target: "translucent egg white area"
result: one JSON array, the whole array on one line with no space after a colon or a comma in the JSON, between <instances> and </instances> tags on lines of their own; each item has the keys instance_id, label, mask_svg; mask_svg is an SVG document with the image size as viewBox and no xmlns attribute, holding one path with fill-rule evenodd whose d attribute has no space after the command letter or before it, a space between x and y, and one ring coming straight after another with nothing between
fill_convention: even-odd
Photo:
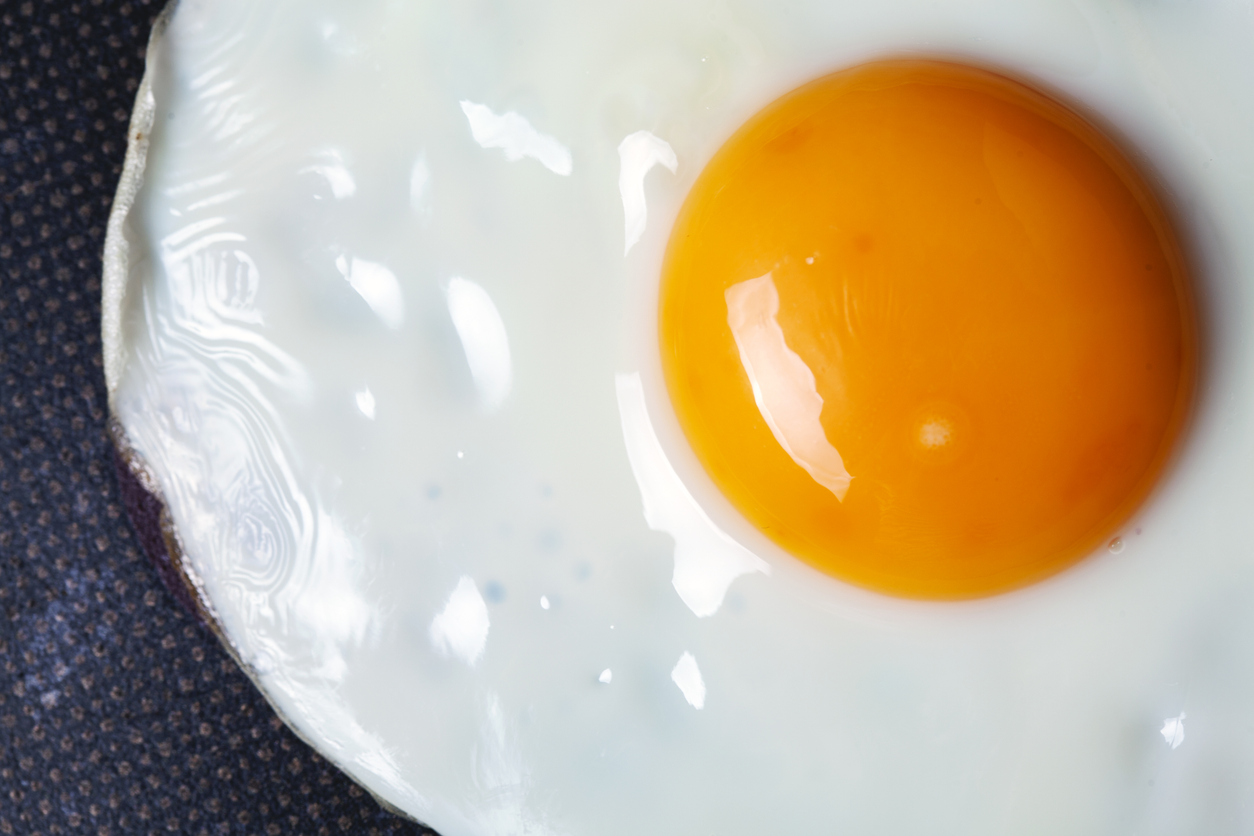
<instances>
[{"instance_id":1,"label":"translucent egg white area","mask_svg":"<svg viewBox=\"0 0 1254 836\"><path fill-rule=\"evenodd\" d=\"M229 638L270 699L301 734L381 797L448 836L635 836L642 833L1192 834L1249 831L1254 743L1254 539L1245 518L1254 501L1254 361L1247 336L1254 271L1254 19L1236 3L954 2L776 2L494 3L184 0L154 47L139 105L148 165L132 160L110 234L104 310L106 367L113 409L161 486L188 557ZM1016 70L1079 103L1154 165L1199 270L1206 357L1203 391L1187 444L1162 487L1110 550L1047 582L1010 595L957 604L893 600L851 588L793 561L731 511L685 449L659 379L655 324L656 282L669 223L704 162L745 118L801 82L872 56L921 52L966 57Z\"/></svg>"}]
</instances>

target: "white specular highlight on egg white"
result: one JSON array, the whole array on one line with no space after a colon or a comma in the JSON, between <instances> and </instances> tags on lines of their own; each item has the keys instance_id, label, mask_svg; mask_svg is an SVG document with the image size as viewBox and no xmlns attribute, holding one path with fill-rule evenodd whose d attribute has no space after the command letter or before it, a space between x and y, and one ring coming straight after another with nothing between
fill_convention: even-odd
<instances>
[{"instance_id":1,"label":"white specular highlight on egg white","mask_svg":"<svg viewBox=\"0 0 1254 836\"><path fill-rule=\"evenodd\" d=\"M628 254L644 233L647 223L647 207L644 186L645 175L656 165L662 165L674 175L678 166L678 159L673 149L667 142L647 131L641 130L624 137L618 147L619 161L619 172L618 185L624 213L624 255Z\"/></svg>"},{"instance_id":2,"label":"white specular highlight on egg white","mask_svg":"<svg viewBox=\"0 0 1254 836\"><path fill-rule=\"evenodd\" d=\"M463 575L450 594L443 608L432 620L429 630L430 642L441 654L455 657L472 666L478 663L484 651L490 627L490 621L486 604L473 579Z\"/></svg>"},{"instance_id":3,"label":"white specular highlight on egg white","mask_svg":"<svg viewBox=\"0 0 1254 836\"><path fill-rule=\"evenodd\" d=\"M667 458L650 420L639 373L620 374L615 377L622 432L628 458L640 492L646 522L651 529L669 534L674 540L674 567L671 584L685 605L698 617L709 617L719 610L732 583L740 576L755 573L769 574L770 568L766 562L739 544L714 523L689 492Z\"/></svg>"},{"instance_id":4,"label":"white specular highlight on egg white","mask_svg":"<svg viewBox=\"0 0 1254 836\"><path fill-rule=\"evenodd\" d=\"M1160 732L1166 742L1172 750L1176 749L1183 743L1185 738L1184 721L1187 717L1187 713L1181 712L1178 716L1166 719Z\"/></svg>"},{"instance_id":5,"label":"white specular highlight on egg white","mask_svg":"<svg viewBox=\"0 0 1254 836\"><path fill-rule=\"evenodd\" d=\"M431 175L425 154L420 154L414 161L410 170L409 187L409 198L411 210L420 215L426 215L431 209L429 194Z\"/></svg>"},{"instance_id":6,"label":"white specular highlight on egg white","mask_svg":"<svg viewBox=\"0 0 1254 836\"><path fill-rule=\"evenodd\" d=\"M260 326L265 324L265 317L255 303L260 284L260 273L253 259L243 250L222 248L209 251L198 251L168 265L172 274L177 274L179 283L186 282L189 287L194 289L196 307L202 307L204 313L223 321L243 326ZM240 335L246 339L251 339L246 329Z\"/></svg>"},{"instance_id":7,"label":"white specular highlight on egg white","mask_svg":"<svg viewBox=\"0 0 1254 836\"><path fill-rule=\"evenodd\" d=\"M743 369L748 377L757 406L777 442L813 479L843 502L853 478L845 468L841 455L827 438L821 422L824 401L817 391L815 376L804 360L789 347L776 317L779 311L779 297L771 273L732 285L725 292L728 323L738 349Z\"/></svg>"},{"instance_id":8,"label":"white specular highlight on egg white","mask_svg":"<svg viewBox=\"0 0 1254 836\"><path fill-rule=\"evenodd\" d=\"M356 405L361 413L366 417L373 420L375 416L376 401L374 396L368 388L356 393L354 397Z\"/></svg>"},{"instance_id":9,"label":"white specular highlight on egg white","mask_svg":"<svg viewBox=\"0 0 1254 836\"><path fill-rule=\"evenodd\" d=\"M704 708L706 695L706 686L696 661L692 654L686 651L681 656L671 672L671 679L679 689L688 703L695 709L700 710Z\"/></svg>"},{"instance_id":10,"label":"white specular highlight on egg white","mask_svg":"<svg viewBox=\"0 0 1254 836\"><path fill-rule=\"evenodd\" d=\"M456 277L449 281L445 291L450 315L459 337L474 381L484 408L489 411L499 408L508 395L512 384L512 366L508 338L503 320L488 293L479 285L467 279Z\"/></svg>"},{"instance_id":11,"label":"white specular highlight on egg white","mask_svg":"<svg viewBox=\"0 0 1254 836\"><path fill-rule=\"evenodd\" d=\"M233 231L226 231L219 229L226 224L226 219L221 217L212 217L190 223L185 227L161 239L161 258L168 268L176 266L197 253L214 246L232 243L244 243L247 239L243 234Z\"/></svg>"},{"instance_id":12,"label":"white specular highlight on egg white","mask_svg":"<svg viewBox=\"0 0 1254 836\"><path fill-rule=\"evenodd\" d=\"M330 187L334 198L340 200L350 197L356 192L356 183L350 172L337 152L333 151L324 153L325 161L300 169L299 174L312 173L325 179Z\"/></svg>"},{"instance_id":13,"label":"white specular highlight on egg white","mask_svg":"<svg viewBox=\"0 0 1254 836\"><path fill-rule=\"evenodd\" d=\"M484 700L484 720L477 741L470 754L474 769L474 787L481 795L481 804L471 813L477 830L484 833L515 834L522 836L556 836L551 830L534 820L528 809L526 787L527 772L525 762L514 739L499 694L489 693Z\"/></svg>"},{"instance_id":14,"label":"white specular highlight on egg white","mask_svg":"<svg viewBox=\"0 0 1254 836\"><path fill-rule=\"evenodd\" d=\"M469 123L473 138L483 149L503 149L507 160L516 161L525 158L535 159L555 174L568 177L574 169L569 149L553 137L540 133L521 115L512 111L499 115L486 106L463 100L460 105Z\"/></svg>"},{"instance_id":15,"label":"white specular highlight on egg white","mask_svg":"<svg viewBox=\"0 0 1254 836\"><path fill-rule=\"evenodd\" d=\"M405 309L403 294L397 278L385 265L355 257L339 255L334 262L338 270L384 325L393 330L400 328L404 321Z\"/></svg>"},{"instance_id":16,"label":"white specular highlight on egg white","mask_svg":"<svg viewBox=\"0 0 1254 836\"><path fill-rule=\"evenodd\" d=\"M194 212L204 209L208 207L230 202L245 195L245 190L241 189L232 189L219 193L210 195L194 202L188 205L185 210L187 212ZM171 211L177 217L181 217L183 212L176 210Z\"/></svg>"}]
</instances>

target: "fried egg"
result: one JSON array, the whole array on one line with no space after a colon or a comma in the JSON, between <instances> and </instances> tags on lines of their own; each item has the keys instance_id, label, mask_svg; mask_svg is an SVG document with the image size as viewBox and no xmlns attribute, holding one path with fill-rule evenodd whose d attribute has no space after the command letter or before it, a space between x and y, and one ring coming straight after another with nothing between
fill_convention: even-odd
<instances>
[{"instance_id":1,"label":"fried egg","mask_svg":"<svg viewBox=\"0 0 1254 836\"><path fill-rule=\"evenodd\" d=\"M1254 550L1242 513L1254 500L1250 281L1254 279L1254 118L1249 15L1223 4L827 2L470 3L183 0L157 26L106 247L104 357L112 411L172 520L185 561L226 641L291 727L381 799L448 836L704 833L1175 834L1241 832L1251 826ZM943 110L954 143L894 143Z\"/></svg>"}]
</instances>

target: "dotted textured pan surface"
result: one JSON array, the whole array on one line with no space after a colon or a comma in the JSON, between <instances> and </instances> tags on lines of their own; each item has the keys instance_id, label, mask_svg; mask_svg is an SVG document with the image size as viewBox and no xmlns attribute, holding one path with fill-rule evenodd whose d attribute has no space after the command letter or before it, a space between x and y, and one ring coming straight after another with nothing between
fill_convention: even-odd
<instances>
[{"instance_id":1,"label":"dotted textured pan surface","mask_svg":"<svg viewBox=\"0 0 1254 836\"><path fill-rule=\"evenodd\" d=\"M427 834L431 832L387 812L288 731L245 675L163 584L128 518L108 435L99 334L100 257L106 221L123 160L127 121L140 76L148 30L161 4L147 0L0 0L0 441L0 834Z\"/></svg>"}]
</instances>

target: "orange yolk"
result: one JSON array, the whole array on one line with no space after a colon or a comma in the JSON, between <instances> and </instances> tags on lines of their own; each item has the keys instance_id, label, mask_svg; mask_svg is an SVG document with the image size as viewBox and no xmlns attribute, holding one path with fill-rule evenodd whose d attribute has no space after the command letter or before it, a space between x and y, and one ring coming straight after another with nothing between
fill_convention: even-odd
<instances>
[{"instance_id":1,"label":"orange yolk","mask_svg":"<svg viewBox=\"0 0 1254 836\"><path fill-rule=\"evenodd\" d=\"M981 69L929 61L885 61L826 76L789 93L749 120L710 161L684 203L668 244L660 289L660 339L665 380L682 429L712 479L747 518L790 553L833 576L886 593L919 598L970 598L1022 586L1061 570L1104 543L1151 490L1185 421L1195 379L1196 335L1186 267L1167 217L1144 179L1109 139L1069 109L1020 83Z\"/></svg>"}]
</instances>

